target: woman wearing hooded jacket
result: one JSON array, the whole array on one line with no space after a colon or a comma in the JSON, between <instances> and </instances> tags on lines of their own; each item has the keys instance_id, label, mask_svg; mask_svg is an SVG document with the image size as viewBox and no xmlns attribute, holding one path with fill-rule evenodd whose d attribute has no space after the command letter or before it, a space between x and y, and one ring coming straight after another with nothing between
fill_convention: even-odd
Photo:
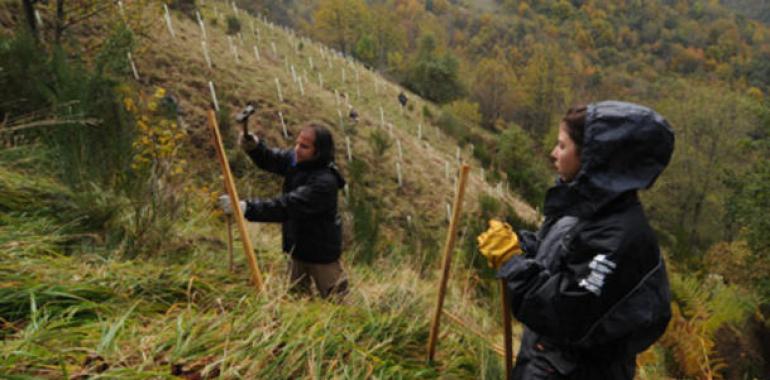
<instances>
[{"instance_id":1,"label":"woman wearing hooded jacket","mask_svg":"<svg viewBox=\"0 0 770 380\"><path fill-rule=\"evenodd\" d=\"M544 206L545 221L538 232L519 231L518 237L511 232L510 240L520 240L522 255L511 255L513 250L507 250L506 260L498 271L498 277L504 280L512 313L525 327L513 374L513 379L563 379L610 380L633 379L636 367L636 355L646 349L663 334L670 318L670 295L666 271L656 238L648 222L636 192L651 186L669 162L674 147L674 135L667 122L653 110L635 104L613 101L606 101L570 109L560 123L558 142L551 154L559 178L555 186L548 190ZM483 235L479 237L481 252L488 256Z\"/></svg>"}]
</instances>

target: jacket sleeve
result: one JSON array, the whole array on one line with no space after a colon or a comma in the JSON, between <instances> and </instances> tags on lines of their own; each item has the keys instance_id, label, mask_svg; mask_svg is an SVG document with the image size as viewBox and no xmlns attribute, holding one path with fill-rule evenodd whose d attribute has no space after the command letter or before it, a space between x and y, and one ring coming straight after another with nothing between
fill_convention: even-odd
<instances>
[{"instance_id":1,"label":"jacket sleeve","mask_svg":"<svg viewBox=\"0 0 770 380\"><path fill-rule=\"evenodd\" d=\"M247 154L258 167L269 172L280 175L285 175L294 160L294 154L292 150L283 150L275 148L268 148L261 138L259 140L257 147L247 152Z\"/></svg>"},{"instance_id":2,"label":"jacket sleeve","mask_svg":"<svg viewBox=\"0 0 770 380\"><path fill-rule=\"evenodd\" d=\"M289 219L303 219L323 213L334 207L334 199L337 195L337 187L333 180L323 175L311 177L306 184L298 187L292 191L275 198L262 200L258 199L247 201L245 216L247 220L254 222L283 222Z\"/></svg>"},{"instance_id":3,"label":"jacket sleeve","mask_svg":"<svg viewBox=\"0 0 770 380\"><path fill-rule=\"evenodd\" d=\"M630 245L623 232L617 227L608 226L587 232L580 232L577 239L580 243L570 244L570 251L563 254L564 259L554 271L550 271L529 255L514 257L503 265L497 275L505 281L512 311L515 317L537 333L562 344L573 345L586 341L586 336L592 329L605 316L615 303L632 290L644 275L636 265L628 261ZM555 249L568 249L562 244L557 244ZM626 321L631 325L635 321Z\"/></svg>"}]
</instances>

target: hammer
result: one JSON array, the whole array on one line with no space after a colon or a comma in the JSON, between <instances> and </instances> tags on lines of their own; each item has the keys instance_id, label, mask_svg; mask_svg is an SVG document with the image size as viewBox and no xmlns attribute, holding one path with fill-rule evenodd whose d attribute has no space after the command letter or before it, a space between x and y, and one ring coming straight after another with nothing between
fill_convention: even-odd
<instances>
[{"instance_id":1,"label":"hammer","mask_svg":"<svg viewBox=\"0 0 770 380\"><path fill-rule=\"evenodd\" d=\"M236 115L236 122L242 123L244 136L246 136L249 134L248 129L248 118L254 113L256 109L252 102L248 102L246 106L241 112Z\"/></svg>"}]
</instances>

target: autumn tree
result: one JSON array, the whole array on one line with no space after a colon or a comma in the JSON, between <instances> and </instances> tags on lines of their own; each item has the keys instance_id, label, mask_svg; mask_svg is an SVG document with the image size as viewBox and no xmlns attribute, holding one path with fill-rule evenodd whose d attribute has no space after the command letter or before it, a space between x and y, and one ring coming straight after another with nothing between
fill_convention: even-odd
<instances>
[{"instance_id":1,"label":"autumn tree","mask_svg":"<svg viewBox=\"0 0 770 380\"><path fill-rule=\"evenodd\" d=\"M320 40L336 48L346 54L351 53L360 37L364 26L368 23L369 17L368 7L363 0L321 0L314 14L315 25L314 25L315 33Z\"/></svg>"},{"instance_id":2,"label":"autumn tree","mask_svg":"<svg viewBox=\"0 0 770 380\"><path fill-rule=\"evenodd\" d=\"M470 94L472 99L480 104L480 109L483 119L483 124L490 129L498 118L510 120L512 116L512 107L515 102L513 87L517 85L515 74L509 64L499 54L498 58L484 58L478 63L476 72L471 87Z\"/></svg>"},{"instance_id":3,"label":"autumn tree","mask_svg":"<svg viewBox=\"0 0 770 380\"><path fill-rule=\"evenodd\" d=\"M521 80L521 84L523 88L524 120L524 126L539 136L544 135L555 122L554 114L560 114L565 111L570 95L571 81L569 68L565 63L565 53L557 48L539 46L525 68Z\"/></svg>"}]
</instances>

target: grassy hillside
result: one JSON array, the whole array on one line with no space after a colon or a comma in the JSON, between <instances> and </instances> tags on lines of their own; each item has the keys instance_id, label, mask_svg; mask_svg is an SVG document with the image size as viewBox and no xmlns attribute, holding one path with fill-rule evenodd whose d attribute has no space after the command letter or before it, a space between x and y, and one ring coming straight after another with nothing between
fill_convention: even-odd
<instances>
[{"instance_id":1,"label":"grassy hillside","mask_svg":"<svg viewBox=\"0 0 770 380\"><path fill-rule=\"evenodd\" d=\"M437 363L425 363L429 319L435 298L440 245L446 230L446 204L452 200L457 144L422 116L437 110L411 93L409 107L402 112L395 98L401 89L325 48L240 12L241 32L231 36L239 58L233 55L225 31L233 10L210 0L202 9L213 68L209 69L201 49L202 30L191 16L172 10L173 36L162 21L163 8L156 2L109 7L69 28L62 43L64 55L57 55L50 29L41 29L42 50L12 29L24 27L17 4L4 3L1 15L4 24L4 82L27 93L5 108L0 187L0 315L2 339L0 373L11 378L391 378L500 378L502 344L496 289L470 248L484 213L510 217L519 224L536 221L536 211L505 190L500 192L474 169L467 192L461 233L449 291ZM205 123L206 106L211 102L208 81L214 84L220 108L219 118L241 195L269 196L280 191L280 179L258 172L233 145L239 128L231 122L233 114L249 99L260 104L256 118L261 134L273 145L289 147L302 122L317 119L331 127L337 142L337 160L350 181L349 197L343 196L347 247L344 256L354 289L343 304L292 298L286 288L286 256L280 252L278 226L250 225L267 291L255 295L239 244L235 241L235 272L228 272L225 225L212 203L223 187ZM344 99L346 95L361 116L357 125L350 125ZM52 7L40 7L42 20L53 20ZM403 186L397 186L396 161L403 167ZM292 77L291 65L302 80L305 97ZM345 137L349 136L354 160L347 161ZM130 50L139 79L135 81L126 52ZM278 111L287 123L288 140L283 137ZM275 78L281 83L283 102L277 96ZM467 147L459 154L474 165ZM44 74L25 77L31 69Z\"/></svg>"},{"instance_id":2,"label":"grassy hillside","mask_svg":"<svg viewBox=\"0 0 770 380\"><path fill-rule=\"evenodd\" d=\"M27 34L19 2L0 2L0 108L3 117L0 138L0 375L13 378L448 378L497 379L502 377L499 295L491 274L475 251L475 237L491 216L507 217L515 226L535 225L540 215L498 182L529 181L542 143L511 123L482 130L478 106L463 100L441 108L407 91L410 101L403 112L395 99L402 89L380 76L318 44L219 1L197 1L212 68L202 53L203 32L191 1L170 1L173 36L166 25L160 1L127 1L122 10L112 2L95 1L67 2L65 30L56 44L56 2L40 3L39 43ZM663 224L661 237L674 258L686 257L692 246L675 244L683 233L716 240L717 232L733 236L708 251L711 262L699 267L682 259L671 261L675 314L667 336L639 358L639 379L718 377L739 378L763 373L762 331L768 331L759 306L767 261L754 256L767 245L762 222L753 222L764 204L766 164L738 170L738 163L761 163L767 115L763 94L690 79L651 84L639 75L627 87L642 83L645 94L657 85L666 90L656 104L680 131L678 155L656 193L650 215ZM275 146L290 146L303 121L318 120L330 127L337 143L337 160L351 187L340 195L345 229L344 260L354 288L343 304L294 297L286 292L286 257L281 251L278 225L249 225L266 285L265 293L254 294L238 240L234 245L235 271L229 272L226 223L212 205L224 187L204 117L211 100L209 81L214 86L220 109L218 117L241 196L267 197L280 192L280 178L257 171L234 144L240 129L232 117L248 100L259 104L250 128ZM458 151L471 168L436 363L424 362L429 323L436 292L440 248L446 234L446 206L452 200ZM701 217L714 211L736 218L726 229L718 218ZM624 81L607 68L606 91ZM347 118L348 102L361 116L355 125ZM507 102L530 110L549 103ZM533 60L524 70L536 77L539 60ZM478 64L494 77L501 65ZM690 220L714 220L689 231ZM744 192L733 194L728 190L749 180ZM402 168L402 187L398 183L396 163ZM448 4L435 1L437 15ZM348 160L346 137L350 140L352 160ZM405 1L400 13L417 3ZM483 1L483 9L499 6ZM281 116L288 130L284 138Z\"/></svg>"}]
</instances>

